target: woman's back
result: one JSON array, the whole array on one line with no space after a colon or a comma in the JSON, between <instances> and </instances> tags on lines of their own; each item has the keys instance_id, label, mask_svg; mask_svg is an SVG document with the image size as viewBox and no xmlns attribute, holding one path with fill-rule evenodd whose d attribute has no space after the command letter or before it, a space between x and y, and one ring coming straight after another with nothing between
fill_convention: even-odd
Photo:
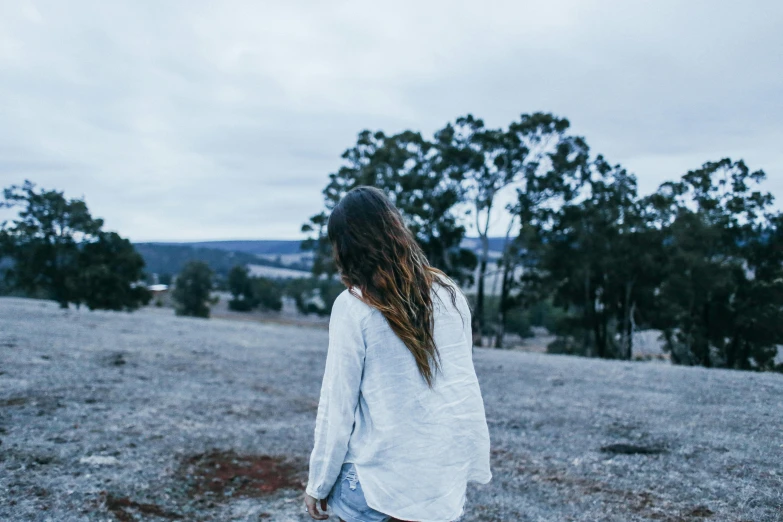
<instances>
[{"instance_id":1,"label":"woman's back","mask_svg":"<svg viewBox=\"0 0 783 522\"><path fill-rule=\"evenodd\" d=\"M444 272L432 266L399 211L381 191L371 186L352 187L332 210L327 223L327 235L335 266L346 289L333 304L326 364L318 410L305 503L313 519L324 519L316 505L319 499L324 510L331 494L333 510L344 519L383 521L389 517L426 522L449 522L462 513L468 481L487 483L491 478L489 466L489 438L482 398L473 365L469 307L462 293ZM361 502L345 493L344 482L348 482L350 491L362 485Z\"/></svg>"},{"instance_id":2,"label":"woman's back","mask_svg":"<svg viewBox=\"0 0 783 522\"><path fill-rule=\"evenodd\" d=\"M461 292L455 288L456 308L447 289L437 283L432 286L433 310L433 337L439 354L440 370L435 372L432 389L423 378L411 352L393 331L382 314L346 290L335 300L330 325L330 344L319 412L321 426L316 426L316 448L311 459L311 484L317 484L320 476L326 484L343 462L354 462L369 507L401 519L439 521L453 520L462 513L467 481L486 483L491 479L489 464L489 438L481 395L473 364L469 306ZM344 458L319 458L318 443L329 430L336 441L334 425L346 421L349 414L353 417L353 424ZM355 410L351 412L340 406L352 393L356 393Z\"/></svg>"}]
</instances>

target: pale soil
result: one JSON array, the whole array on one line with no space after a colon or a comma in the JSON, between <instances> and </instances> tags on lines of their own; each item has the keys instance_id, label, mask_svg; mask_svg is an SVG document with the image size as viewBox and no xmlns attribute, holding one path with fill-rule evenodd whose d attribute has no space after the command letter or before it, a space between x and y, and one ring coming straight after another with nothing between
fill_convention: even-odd
<instances>
[{"instance_id":1,"label":"pale soil","mask_svg":"<svg viewBox=\"0 0 783 522\"><path fill-rule=\"evenodd\" d=\"M327 340L325 328L220 319L203 320L175 317L170 309L149 308L132 314L62 310L49 302L4 298L0 300L0 521L49 520L102 520L305 521L300 509L301 484L305 480ZM484 486L470 485L464 521L781 521L783 514L783 376L677 367L662 364L609 362L506 350L475 349L475 358L491 431L493 481Z\"/></svg>"}]
</instances>

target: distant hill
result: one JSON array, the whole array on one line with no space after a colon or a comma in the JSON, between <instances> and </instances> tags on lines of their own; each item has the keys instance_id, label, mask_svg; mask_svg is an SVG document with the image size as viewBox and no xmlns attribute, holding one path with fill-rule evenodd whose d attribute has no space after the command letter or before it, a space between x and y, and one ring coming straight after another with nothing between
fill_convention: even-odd
<instances>
[{"instance_id":1,"label":"distant hill","mask_svg":"<svg viewBox=\"0 0 783 522\"><path fill-rule=\"evenodd\" d=\"M261 267L272 267L307 272L312 265L310 252L301 251L301 240L226 240L226 241L134 243L136 248L145 260L148 273L167 274L177 274L189 260L198 260L206 262L216 273L224 275L235 265L255 265ZM502 248L504 238L494 237L490 239L490 250L496 258ZM463 248L468 248L478 253L480 249L480 242L478 238L465 238L462 243Z\"/></svg>"},{"instance_id":2,"label":"distant hill","mask_svg":"<svg viewBox=\"0 0 783 522\"><path fill-rule=\"evenodd\" d=\"M236 265L248 265L283 266L280 264L248 253L236 251L228 251L215 248L205 248L193 246L189 244L134 243L134 247L144 257L147 273L168 274L177 274L188 261L197 260L205 262L218 274L225 275Z\"/></svg>"},{"instance_id":3,"label":"distant hill","mask_svg":"<svg viewBox=\"0 0 783 522\"><path fill-rule=\"evenodd\" d=\"M279 255L298 254L302 253L300 240L245 240L233 241L230 240L226 241L213 241L199 242L177 243L159 243L157 244L176 245L186 245L199 248L204 248L246 253L256 255Z\"/></svg>"},{"instance_id":4,"label":"distant hill","mask_svg":"<svg viewBox=\"0 0 783 522\"><path fill-rule=\"evenodd\" d=\"M160 245L188 246L238 252L266 256L287 256L305 253L301 249L301 240L229 240L225 241L186 242L178 243L154 243ZM462 246L475 251L480 250L480 239L471 237L463 239ZM490 237L490 251L501 251L505 237Z\"/></svg>"}]
</instances>

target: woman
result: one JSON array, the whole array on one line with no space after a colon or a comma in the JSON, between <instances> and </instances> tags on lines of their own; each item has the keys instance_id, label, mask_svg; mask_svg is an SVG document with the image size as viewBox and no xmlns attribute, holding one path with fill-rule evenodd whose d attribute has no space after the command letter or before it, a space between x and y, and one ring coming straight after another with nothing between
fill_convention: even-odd
<instances>
[{"instance_id":1,"label":"woman","mask_svg":"<svg viewBox=\"0 0 783 522\"><path fill-rule=\"evenodd\" d=\"M449 522L462 515L468 481L489 483L489 437L481 394L473 365L470 309L464 295L444 273L430 266L396 208L379 189L361 186L348 192L330 214L327 234L346 290L333 303L329 329L329 342L305 497L306 508L313 519L325 520L327 505L345 522L384 522L393 518L421 522Z\"/></svg>"}]
</instances>

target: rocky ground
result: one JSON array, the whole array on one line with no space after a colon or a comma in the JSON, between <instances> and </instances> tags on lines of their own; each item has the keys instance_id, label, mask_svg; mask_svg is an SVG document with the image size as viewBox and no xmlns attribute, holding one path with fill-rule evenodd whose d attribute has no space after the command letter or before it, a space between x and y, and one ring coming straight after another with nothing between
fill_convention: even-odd
<instances>
[{"instance_id":1,"label":"rocky ground","mask_svg":"<svg viewBox=\"0 0 783 522\"><path fill-rule=\"evenodd\" d=\"M62 310L49 302L0 298L0 521L70 520L305 521L300 498L307 467L327 340L324 328L219 319L204 320L174 317L171 310L150 308L132 314ZM613 362L477 348L474 355L491 428L493 479L487 486L471 485L464 521L783 521L783 376L677 367L662 364Z\"/></svg>"}]
</instances>

